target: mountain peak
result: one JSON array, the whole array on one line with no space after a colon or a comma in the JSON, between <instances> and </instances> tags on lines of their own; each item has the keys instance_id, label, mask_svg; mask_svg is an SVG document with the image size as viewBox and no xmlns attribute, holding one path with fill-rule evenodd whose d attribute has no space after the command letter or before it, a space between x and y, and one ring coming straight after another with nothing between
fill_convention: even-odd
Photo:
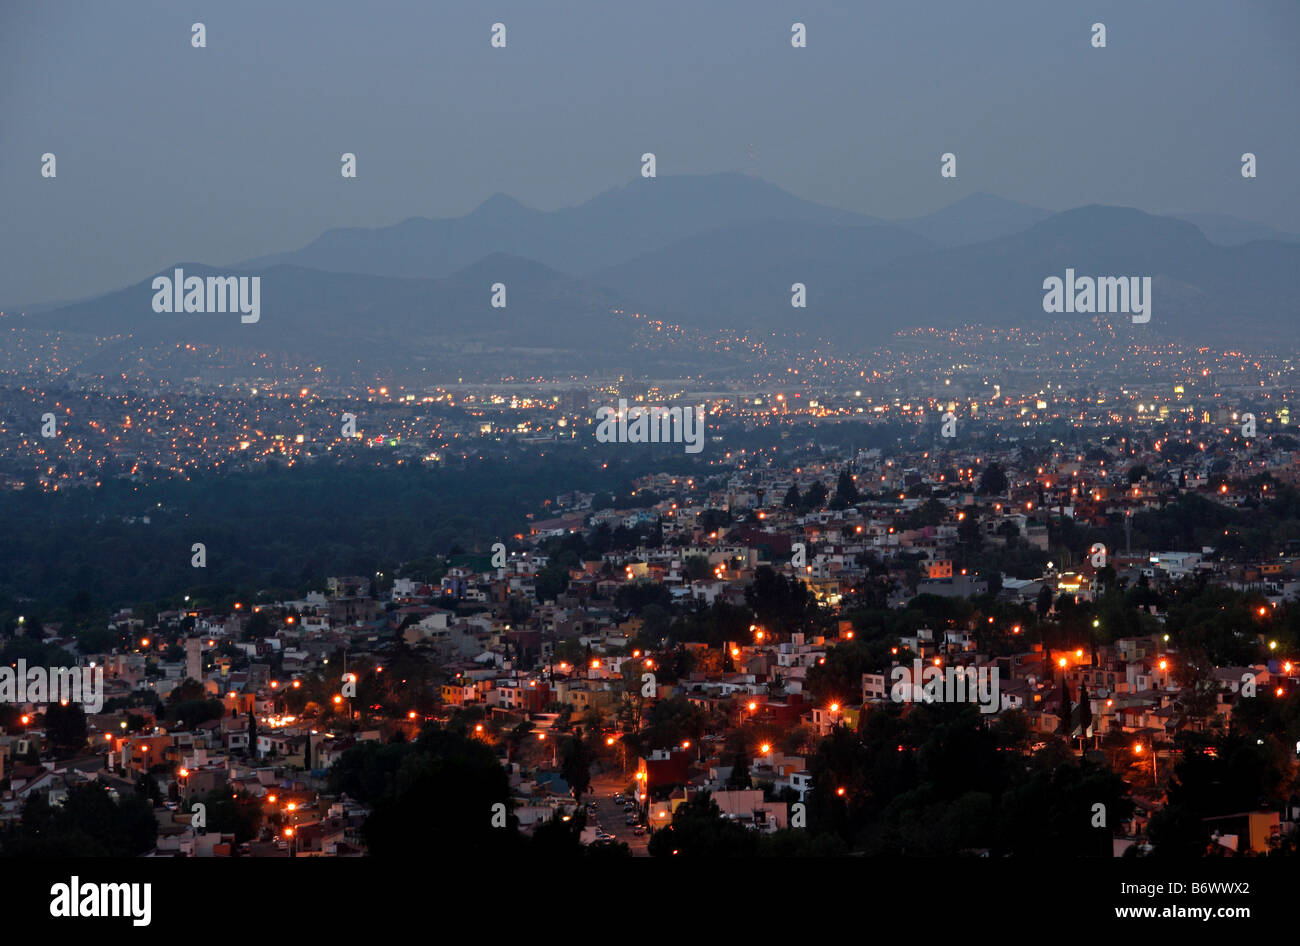
<instances>
[{"instance_id":1,"label":"mountain peak","mask_svg":"<svg viewBox=\"0 0 1300 946\"><path fill-rule=\"evenodd\" d=\"M514 198L503 193L495 193L477 206L470 216L481 217L490 217L497 218L505 216L511 216L529 210Z\"/></svg>"}]
</instances>

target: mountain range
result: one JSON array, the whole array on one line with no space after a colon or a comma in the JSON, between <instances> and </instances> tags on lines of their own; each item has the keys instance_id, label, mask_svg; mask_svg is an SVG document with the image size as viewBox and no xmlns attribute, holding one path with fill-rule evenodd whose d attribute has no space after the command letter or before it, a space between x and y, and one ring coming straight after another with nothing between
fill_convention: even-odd
<instances>
[{"instance_id":1,"label":"mountain range","mask_svg":"<svg viewBox=\"0 0 1300 946\"><path fill-rule=\"evenodd\" d=\"M1300 238L1217 214L1182 219L1096 205L1055 212L984 194L974 194L926 216L890 221L815 204L745 174L638 179L574 207L542 212L499 194L459 219L412 218L387 227L332 229L299 250L246 260L220 270L181 263L187 274L230 273L262 276L262 319L250 326L229 315L155 314L150 279L100 297L29 313L11 324L115 339L90 368L112 368L117 357L129 361L134 346L209 343L267 351L334 368L415 362L435 371L473 357L507 375L573 362L572 371L596 356L618 358L647 350L644 335L632 329L632 312L699 330L800 332L833 339L859 350L881 342L900 329L976 322L1033 327L1046 319L1079 318L1043 312L1043 280L1071 269L1081 275L1152 276L1152 322L1134 327L1126 316L1099 317L1132 331L1206 342L1288 333L1300 306ZM793 284L806 286L807 308L790 306ZM491 286L505 284L507 306L491 306Z\"/></svg>"}]
</instances>

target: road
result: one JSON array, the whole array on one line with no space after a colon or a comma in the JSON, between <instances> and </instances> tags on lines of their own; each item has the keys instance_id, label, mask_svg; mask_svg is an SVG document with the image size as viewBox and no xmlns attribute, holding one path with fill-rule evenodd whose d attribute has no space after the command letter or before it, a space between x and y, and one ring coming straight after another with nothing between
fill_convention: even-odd
<instances>
[{"instance_id":1,"label":"road","mask_svg":"<svg viewBox=\"0 0 1300 946\"><path fill-rule=\"evenodd\" d=\"M589 815L588 824L597 824L618 841L628 844L633 856L648 856L648 833L637 838L632 828L625 824L626 814L620 805L616 805L612 796L617 791L626 791L633 781L631 773L621 774L614 773L593 776L590 795L584 796L584 804L588 801L594 801L598 807L594 823Z\"/></svg>"}]
</instances>

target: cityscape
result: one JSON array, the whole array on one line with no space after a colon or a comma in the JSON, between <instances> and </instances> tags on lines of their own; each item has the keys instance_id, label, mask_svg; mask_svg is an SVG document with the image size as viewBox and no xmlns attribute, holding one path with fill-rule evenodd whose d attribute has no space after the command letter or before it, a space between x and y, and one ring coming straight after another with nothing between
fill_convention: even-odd
<instances>
[{"instance_id":1,"label":"cityscape","mask_svg":"<svg viewBox=\"0 0 1300 946\"><path fill-rule=\"evenodd\" d=\"M983 14L945 1L943 16L889 5L874 19L819 3L797 17L775 0L732 11L672 7L662 17L581 2L565 13L414 9L308 22L241 2L222 12L84 11L64 50L43 37L77 17L33 9L0 14L0 47L53 85L48 115L27 86L0 97L22 158L0 158L12 218L0 262L0 858L44 919L115 917L139 927L170 925L213 864L268 885L314 931L332 903L417 900L453 877L568 878L563 862L597 860L661 890L701 888L782 859L834 861L822 897L913 895L916 862L958 865L970 901L1031 900L1052 875L1087 918L1237 921L1277 915L1300 836L1300 196L1285 163L1295 151L1296 10L1276 3L1229 15L1206 3L1041 11L1011 0ZM156 133L150 115L194 103L246 118L253 148L164 140L147 170L123 156ZM1105 143L1038 141L1023 112L1052 101L1110 110L1104 135L1136 142L1122 163ZM842 121L840 96L887 76L860 129ZM1242 64L1217 49L1221 30L1251 55L1248 103L1224 94ZM128 79L96 72L99 36L138 62ZM1183 129L1193 118L1213 147L1188 159ZM85 115L91 151L63 131ZM482 906L515 892L493 879ZM431 64L409 61L422 30ZM939 90L917 78L933 59Z\"/></svg>"}]
</instances>

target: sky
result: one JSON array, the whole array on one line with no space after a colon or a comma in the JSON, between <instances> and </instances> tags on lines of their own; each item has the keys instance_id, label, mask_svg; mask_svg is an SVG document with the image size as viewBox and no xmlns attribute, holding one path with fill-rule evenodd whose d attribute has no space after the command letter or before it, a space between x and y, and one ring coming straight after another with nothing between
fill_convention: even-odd
<instances>
[{"instance_id":1,"label":"sky","mask_svg":"<svg viewBox=\"0 0 1300 946\"><path fill-rule=\"evenodd\" d=\"M1300 4L1293 0L1070 0L873 0L869 2L644 0L442 1L130 0L46 3L1 0L0 23L0 305L68 300L131 284L180 260L220 265L303 246L331 227L387 225L414 216L460 216L497 192L545 210L582 202L638 176L642 152L656 153L659 176L745 170L808 200L887 218L925 214L979 191L1055 210L1095 203L1138 207L1152 213L1220 213L1300 232ZM1241 153L1257 154L1258 178L1241 178ZM957 179L938 175L943 152L957 154ZM357 180L339 175L343 152L357 155ZM41 155L56 154L57 178L41 177ZM1091 47L1091 25L1105 23L1107 48ZM191 24L205 24L207 48L191 47ZM789 44L794 22L806 24L807 48ZM494 22L506 24L506 48L489 45Z\"/></svg>"}]
</instances>

